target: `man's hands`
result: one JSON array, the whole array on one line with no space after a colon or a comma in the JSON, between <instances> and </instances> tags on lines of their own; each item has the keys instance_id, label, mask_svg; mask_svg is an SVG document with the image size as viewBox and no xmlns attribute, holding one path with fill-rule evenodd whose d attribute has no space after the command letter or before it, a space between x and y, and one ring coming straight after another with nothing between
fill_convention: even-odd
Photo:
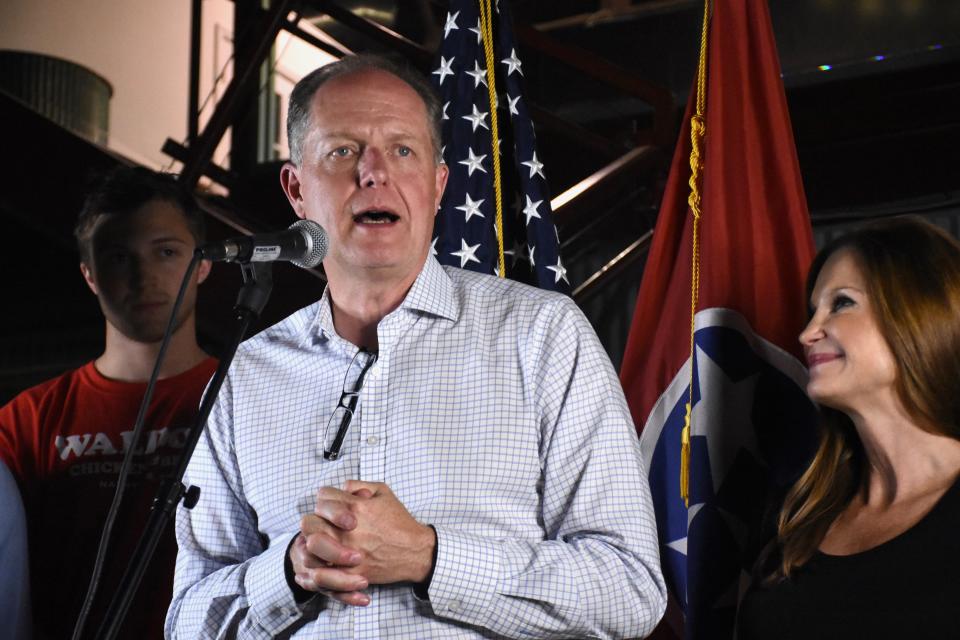
<instances>
[{"instance_id":1,"label":"man's hands","mask_svg":"<svg viewBox=\"0 0 960 640\"><path fill-rule=\"evenodd\" d=\"M420 583L430 574L436 538L433 529L415 520L386 484L349 480L343 490L326 487L319 489L314 513L305 516L301 522L301 531L290 548L289 554L297 584L305 590L321 592L346 604L364 606L370 603L369 596L361 591L369 585L402 582Z\"/></svg>"}]
</instances>

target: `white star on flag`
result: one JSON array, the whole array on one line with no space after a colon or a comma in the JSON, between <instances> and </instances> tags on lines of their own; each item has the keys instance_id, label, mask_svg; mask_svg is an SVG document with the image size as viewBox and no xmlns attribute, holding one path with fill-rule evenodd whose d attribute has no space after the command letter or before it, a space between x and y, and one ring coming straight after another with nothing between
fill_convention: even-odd
<instances>
[{"instance_id":1,"label":"white star on flag","mask_svg":"<svg viewBox=\"0 0 960 640\"><path fill-rule=\"evenodd\" d=\"M481 43L482 39L482 35L480 21L478 18L476 28L469 28L469 31L476 33L477 37L477 44Z\"/></svg>"},{"instance_id":2,"label":"white star on flag","mask_svg":"<svg viewBox=\"0 0 960 640\"><path fill-rule=\"evenodd\" d=\"M449 118L448 113L447 115L447 110L450 104L450 100L443 104L442 115L442 120L448 120Z\"/></svg>"},{"instance_id":3,"label":"white star on flag","mask_svg":"<svg viewBox=\"0 0 960 640\"><path fill-rule=\"evenodd\" d=\"M448 60L441 56L440 67L431 74L440 76L439 84L442 86L446 76L449 75L454 75L454 71L452 69L452 65L455 60L455 56Z\"/></svg>"},{"instance_id":4,"label":"white star on flag","mask_svg":"<svg viewBox=\"0 0 960 640\"><path fill-rule=\"evenodd\" d=\"M511 115L519 115L517 108L517 104L520 100L520 96L512 97L508 95L509 111Z\"/></svg>"},{"instance_id":5,"label":"white star on flag","mask_svg":"<svg viewBox=\"0 0 960 640\"><path fill-rule=\"evenodd\" d=\"M438 255L436 248L436 244L439 238L435 236L432 240L431 245L431 255L435 257Z\"/></svg>"},{"instance_id":6,"label":"white star on flag","mask_svg":"<svg viewBox=\"0 0 960 640\"><path fill-rule=\"evenodd\" d=\"M530 172L529 177L531 178L535 175L540 175L541 178L544 178L542 171L544 165L538 161L537 156L534 150L531 161L527 161L521 162L521 164L530 167Z\"/></svg>"},{"instance_id":7,"label":"white star on flag","mask_svg":"<svg viewBox=\"0 0 960 640\"><path fill-rule=\"evenodd\" d=\"M485 200L481 199L474 201L467 192L464 205L455 207L455 208L464 212L466 217L466 221L469 221L472 216L485 217L480 211L480 206Z\"/></svg>"},{"instance_id":8,"label":"white star on flag","mask_svg":"<svg viewBox=\"0 0 960 640\"><path fill-rule=\"evenodd\" d=\"M448 13L444 30L444 36L445 38L449 35L450 31L458 29L456 22L457 16L458 18L460 12L458 11L451 15Z\"/></svg>"},{"instance_id":9,"label":"white star on flag","mask_svg":"<svg viewBox=\"0 0 960 640\"><path fill-rule=\"evenodd\" d=\"M477 88L481 83L485 86L487 86L486 74L486 70L479 67L479 63L475 59L475 66L473 71L466 71L466 74L474 78L475 88Z\"/></svg>"},{"instance_id":10,"label":"white star on flag","mask_svg":"<svg viewBox=\"0 0 960 640\"><path fill-rule=\"evenodd\" d=\"M531 268L535 267L535 263L534 254L535 248L532 244L528 248L528 252L527 261L529 261Z\"/></svg>"},{"instance_id":11,"label":"white star on flag","mask_svg":"<svg viewBox=\"0 0 960 640\"><path fill-rule=\"evenodd\" d=\"M464 268L467 263L471 261L479 263L480 261L475 256L476 251L480 247L479 243L471 246L467 244L465 240L461 238L461 249L458 251L451 252L451 254L459 258L461 262L460 267Z\"/></svg>"},{"instance_id":12,"label":"white star on flag","mask_svg":"<svg viewBox=\"0 0 960 640\"><path fill-rule=\"evenodd\" d=\"M528 196L526 196L526 205L523 209L523 213L526 217L526 224L529 224L532 218L541 218L541 217L537 210L543 200L534 201Z\"/></svg>"},{"instance_id":13,"label":"white star on flag","mask_svg":"<svg viewBox=\"0 0 960 640\"><path fill-rule=\"evenodd\" d=\"M760 374L750 375L736 381L705 351L698 344L696 352L701 399L693 409L691 421L691 436L707 435L704 424L715 430L716 424L720 424L724 434L729 434L729 438L705 438L709 453L711 477L715 487L720 487L730 468L742 449L748 452L756 459L761 459L755 429L749 410L741 409L752 407Z\"/></svg>"},{"instance_id":14,"label":"white star on flag","mask_svg":"<svg viewBox=\"0 0 960 640\"><path fill-rule=\"evenodd\" d=\"M508 76L516 71L523 75L521 67L521 61L516 55L515 49L511 49L511 53L510 57L505 59L501 61L502 64L506 64L508 68L507 74Z\"/></svg>"},{"instance_id":15,"label":"white star on flag","mask_svg":"<svg viewBox=\"0 0 960 640\"><path fill-rule=\"evenodd\" d=\"M557 264L553 266L546 266L546 269L553 271L555 274L555 283L559 283L561 279L569 283L566 276L567 271L565 267L563 266L559 255L558 254Z\"/></svg>"},{"instance_id":16,"label":"white star on flag","mask_svg":"<svg viewBox=\"0 0 960 640\"><path fill-rule=\"evenodd\" d=\"M480 112L476 105L473 105L473 110L472 115L466 115L461 118L470 122L472 126L474 133L479 125L486 129L490 129L485 123L485 118L488 112Z\"/></svg>"},{"instance_id":17,"label":"white star on flag","mask_svg":"<svg viewBox=\"0 0 960 640\"><path fill-rule=\"evenodd\" d=\"M479 170L484 173L486 172L481 163L486 156L486 154L480 155L479 156L475 155L471 148L468 147L468 158L459 162L459 164L466 165L468 169L468 176L471 176L474 170Z\"/></svg>"}]
</instances>

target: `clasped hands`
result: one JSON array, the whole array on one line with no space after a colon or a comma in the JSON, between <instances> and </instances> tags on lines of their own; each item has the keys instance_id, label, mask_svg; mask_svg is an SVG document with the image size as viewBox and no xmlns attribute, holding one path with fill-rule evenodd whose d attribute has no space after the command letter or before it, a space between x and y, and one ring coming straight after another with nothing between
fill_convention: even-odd
<instances>
[{"instance_id":1,"label":"clasped hands","mask_svg":"<svg viewBox=\"0 0 960 640\"><path fill-rule=\"evenodd\" d=\"M404 582L418 583L424 581L430 573L436 539L433 528L416 521L386 484L348 480L342 490L326 486L318 490L315 511L302 518L300 532L290 547L289 554L296 583L305 590L319 592L348 605L364 606L370 603L370 597L362 591L370 585Z\"/></svg>"}]
</instances>

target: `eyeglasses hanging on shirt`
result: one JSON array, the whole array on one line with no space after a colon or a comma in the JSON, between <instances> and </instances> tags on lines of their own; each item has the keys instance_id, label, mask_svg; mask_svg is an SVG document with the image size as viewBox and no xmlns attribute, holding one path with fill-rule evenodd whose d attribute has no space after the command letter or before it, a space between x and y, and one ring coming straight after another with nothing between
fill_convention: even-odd
<instances>
[{"instance_id":1,"label":"eyeglasses hanging on shirt","mask_svg":"<svg viewBox=\"0 0 960 640\"><path fill-rule=\"evenodd\" d=\"M359 400L359 396L367 373L377 359L377 354L361 348L354 356L347 369L343 383L342 392L337 406L329 419L324 432L324 460L337 460L341 454L341 449ZM353 384L350 383L354 366L362 354L366 358L358 376ZM331 433L333 424L338 424L335 433Z\"/></svg>"}]
</instances>

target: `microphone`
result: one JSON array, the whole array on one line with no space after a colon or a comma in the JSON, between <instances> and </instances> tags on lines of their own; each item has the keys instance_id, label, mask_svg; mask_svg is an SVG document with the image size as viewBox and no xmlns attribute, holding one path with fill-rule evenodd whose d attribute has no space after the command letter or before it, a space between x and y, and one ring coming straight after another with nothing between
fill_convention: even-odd
<instances>
[{"instance_id":1,"label":"microphone","mask_svg":"<svg viewBox=\"0 0 960 640\"><path fill-rule=\"evenodd\" d=\"M300 219L284 231L237 237L207 244L199 249L203 259L214 261L226 261L242 263L256 262L289 261L300 268L311 268L320 264L328 250L328 240L326 232L320 225L313 221Z\"/></svg>"}]
</instances>

